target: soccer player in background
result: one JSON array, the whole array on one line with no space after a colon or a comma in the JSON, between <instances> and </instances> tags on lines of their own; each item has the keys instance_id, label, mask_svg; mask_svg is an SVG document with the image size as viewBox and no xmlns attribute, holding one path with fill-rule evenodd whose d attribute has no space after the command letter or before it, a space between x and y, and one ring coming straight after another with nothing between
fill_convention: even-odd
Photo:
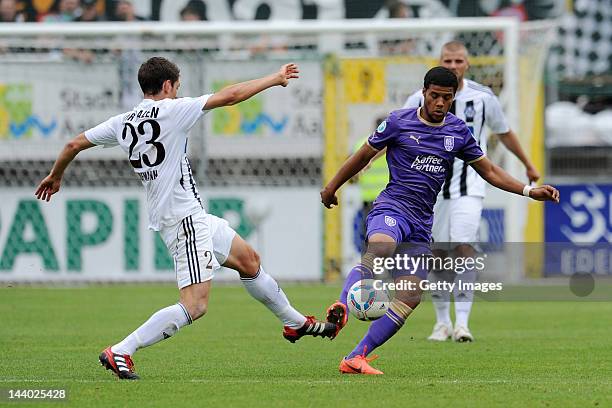
<instances>
[{"instance_id":1,"label":"soccer player in background","mask_svg":"<svg viewBox=\"0 0 612 408\"><path fill-rule=\"evenodd\" d=\"M262 303L284 323L283 336L292 343L305 335L332 337L338 332L334 323L318 322L311 316L304 316L293 308L277 282L263 270L258 254L229 226L228 222L206 212L200 198L186 153L189 131L206 112L212 109L236 104L274 86L286 87L291 79L298 78L299 72L297 65L288 63L271 75L229 86L216 93L195 97L176 98L180 86L179 67L162 57L152 57L140 66L137 78L145 98L131 111L120 114L77 136L65 145L49 174L39 185L35 194L39 199L48 201L59 190L65 169L80 151L99 145L109 147L118 145L125 151L134 170L142 181L146 193L150 230L159 231L174 260L180 299L178 303L157 311L144 323L119 343L105 349L99 356L101 364L122 379L139 379L133 369L132 355L138 350L173 336L178 330L203 316L206 312L213 274L221 265L236 270L249 294Z\"/></svg>"},{"instance_id":2,"label":"soccer player in background","mask_svg":"<svg viewBox=\"0 0 612 408\"><path fill-rule=\"evenodd\" d=\"M527 179L532 183L539 179L540 175L523 150L517 136L510 128L504 115L499 101L491 89L466 78L465 74L469 67L468 51L464 44L458 41L451 41L442 46L439 64L449 69L457 76L459 85L449 112L465 122L482 150L486 155L487 147L487 134L484 130L486 125L500 140L525 166ZM474 257L476 252L471 243L477 242L485 191L485 181L466 162L455 159L446 176L445 181L434 208L434 219L432 234L434 242L443 243L454 256L467 258ZM468 322L473 300L473 293L456 285L453 294L455 305L455 320L454 330L450 315L450 292L446 290L432 290L432 299L436 314L436 322L432 332L428 339L434 341L445 341L450 337L459 342L473 341L473 336L469 329ZM452 282L457 279L474 282L476 278L476 271L472 269L459 275L454 271L432 270L429 277L432 282ZM417 90L407 100L402 108L416 108L423 105L424 98L422 90ZM447 251L433 251L441 256L446 256Z\"/></svg>"},{"instance_id":3,"label":"soccer player in background","mask_svg":"<svg viewBox=\"0 0 612 408\"><path fill-rule=\"evenodd\" d=\"M423 91L424 103L420 108L402 109L393 112L378 127L361 149L348 159L321 192L322 203L328 208L338 204L336 193L339 188L362 169L381 150L385 148L390 177L389 183L376 200L367 220L368 247L359 264L352 269L346 279L339 300L328 308L327 319L342 328L348 320L346 299L348 290L356 282L365 277L371 278L375 259L392 256L400 243L410 243L409 255L418 256L429 254L434 204L456 156L471 165L487 182L503 190L541 201L559 201L559 193L555 188L547 185L535 188L523 184L495 165L486 157L465 123L449 112L458 86L457 76L445 67L434 67L425 74ZM415 290L397 290L386 314L372 323L363 339L340 363L339 372L350 374L382 374L382 372L370 366L369 354L392 337L401 327L420 302L421 296L419 282L427 277L427 269L410 270L394 268L391 272L395 283L402 285L415 285Z\"/></svg>"}]
</instances>

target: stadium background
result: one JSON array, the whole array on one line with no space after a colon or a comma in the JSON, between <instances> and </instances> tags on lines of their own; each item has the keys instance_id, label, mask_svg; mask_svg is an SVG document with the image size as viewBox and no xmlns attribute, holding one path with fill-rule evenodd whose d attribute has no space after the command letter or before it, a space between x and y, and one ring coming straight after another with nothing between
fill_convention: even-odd
<instances>
[{"instance_id":1,"label":"stadium background","mask_svg":"<svg viewBox=\"0 0 612 408\"><path fill-rule=\"evenodd\" d=\"M192 95L267 73L289 58L301 63L302 77L286 90L275 89L238 106L212 112L192 134L190 152L195 175L210 212L224 217L259 250L269 271L280 279L298 281L334 280L358 256L353 241L359 202L355 186L347 186L340 209L324 214L318 195L319 188L349 152L349 147L372 130L375 118L399 106L418 85L426 68L434 64L441 43L456 36L465 41L473 54L471 76L498 92L524 145L544 175L545 182L560 186L563 199L561 206L544 206L490 191L480 238L494 245L509 242L605 243L612 241L612 187L609 176L612 165L611 12L606 1L406 1L401 24L407 27L401 35L364 33L344 38L292 35L235 36L227 42L222 27L268 19L281 24L297 20L375 19L378 25L390 20L398 3L378 1L229 1L206 1L203 17L216 24L216 34L160 35L133 33L113 34L114 25L98 37L52 34L53 1L16 2L20 18L44 25L45 34L19 34L18 23L0 25L0 188L0 280L5 282L102 281L174 281L173 265L158 237L146 229L145 205L139 182L119 150L91 149L69 167L62 192L49 204L34 201L33 189L49 170L58 151L69 138L120 111L130 109L140 97L134 72L145 57L159 53L170 56L182 66L183 95ZM513 16L525 22L520 25L517 60L507 61L505 39L498 29L469 28L410 32L410 22L428 21L432 17L466 17ZM597 265L595 250L571 261L569 269L549 268L539 252L535 264L512 267L514 280L582 273L612 274L610 260ZM159 20L169 25L178 20L187 1L133 1L138 20ZM521 167L493 142L491 157L520 177ZM104 20L119 21L113 0L94 3ZM504 88L508 70L517 70L517 88ZM81 11L55 19L67 23ZM226 270L218 275L220 280L236 278Z\"/></svg>"}]
</instances>

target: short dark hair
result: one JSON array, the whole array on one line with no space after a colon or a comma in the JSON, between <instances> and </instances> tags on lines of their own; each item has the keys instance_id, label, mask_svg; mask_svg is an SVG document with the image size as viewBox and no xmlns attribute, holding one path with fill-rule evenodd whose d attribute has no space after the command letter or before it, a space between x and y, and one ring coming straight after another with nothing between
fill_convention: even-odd
<instances>
[{"instance_id":1,"label":"short dark hair","mask_svg":"<svg viewBox=\"0 0 612 408\"><path fill-rule=\"evenodd\" d=\"M431 84L436 85L444 87L452 87L456 93L458 86L458 80L456 75L450 70L446 68L441 66L437 66L429 70L426 74L424 78L424 88L428 89Z\"/></svg>"},{"instance_id":2,"label":"short dark hair","mask_svg":"<svg viewBox=\"0 0 612 408\"><path fill-rule=\"evenodd\" d=\"M206 4L199 0L190 0L184 8L179 12L182 19L186 13L197 15L200 20L203 21L209 20L207 18L207 8Z\"/></svg>"},{"instance_id":3,"label":"short dark hair","mask_svg":"<svg viewBox=\"0 0 612 408\"><path fill-rule=\"evenodd\" d=\"M161 57L152 57L141 65L138 72L138 79L142 92L146 95L154 95L161 92L163 84L166 80L170 80L173 86L179 78L180 72L178 66L165 58Z\"/></svg>"}]
</instances>

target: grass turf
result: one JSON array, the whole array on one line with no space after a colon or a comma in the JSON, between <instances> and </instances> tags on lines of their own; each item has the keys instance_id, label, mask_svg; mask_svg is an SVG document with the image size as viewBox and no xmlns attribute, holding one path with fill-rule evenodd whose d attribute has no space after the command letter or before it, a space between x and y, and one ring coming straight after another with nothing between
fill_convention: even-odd
<instances>
[{"instance_id":1,"label":"grass turf","mask_svg":"<svg viewBox=\"0 0 612 408\"><path fill-rule=\"evenodd\" d=\"M68 388L69 400L52 406L96 407L101 406L172 407L177 406L237 407L434 406L494 406L513 407L612 406L612 348L610 344L612 302L477 302L473 308L471 327L477 341L471 344L431 343L425 340L432 327L433 309L429 302L423 303L395 337L375 352L382 357L372 364L386 372L384 376L342 376L337 371L339 359L349 352L367 329L367 324L352 319L336 341L305 338L293 345L281 338L280 325L264 307L251 299L242 287L214 287L208 314L194 325L184 328L174 338L138 352L135 357L136 371L143 379L138 382L121 382L99 366L97 356L104 347L121 339L158 309L172 303L178 294L173 286L149 285L145 286L95 286L79 288L0 288L0 388ZM321 316L326 306L337 294L339 288L319 285L286 286L286 292L298 309ZM36 403L6 404L12 406L41 406Z\"/></svg>"}]
</instances>

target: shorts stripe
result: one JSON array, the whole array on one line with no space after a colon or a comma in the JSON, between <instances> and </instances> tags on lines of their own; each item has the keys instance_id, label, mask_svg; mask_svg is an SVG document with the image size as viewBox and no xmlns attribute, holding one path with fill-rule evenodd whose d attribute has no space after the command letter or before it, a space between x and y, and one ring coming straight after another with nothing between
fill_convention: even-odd
<instances>
[{"instance_id":1,"label":"shorts stripe","mask_svg":"<svg viewBox=\"0 0 612 408\"><path fill-rule=\"evenodd\" d=\"M187 220L188 229L190 229L192 236L191 243L193 251L194 257L195 268L194 269L194 276L197 270L197 276L196 279L198 284L202 282L201 278L201 274L198 254L197 250L196 233L193 224L192 216L189 216Z\"/></svg>"},{"instance_id":2,"label":"shorts stripe","mask_svg":"<svg viewBox=\"0 0 612 408\"><path fill-rule=\"evenodd\" d=\"M185 248L188 266L189 271L190 275L190 280L191 284L195 284L194 279L192 264L192 258L190 255L189 234L189 233L186 226L186 219L182 219L182 224L185 236Z\"/></svg>"}]
</instances>

